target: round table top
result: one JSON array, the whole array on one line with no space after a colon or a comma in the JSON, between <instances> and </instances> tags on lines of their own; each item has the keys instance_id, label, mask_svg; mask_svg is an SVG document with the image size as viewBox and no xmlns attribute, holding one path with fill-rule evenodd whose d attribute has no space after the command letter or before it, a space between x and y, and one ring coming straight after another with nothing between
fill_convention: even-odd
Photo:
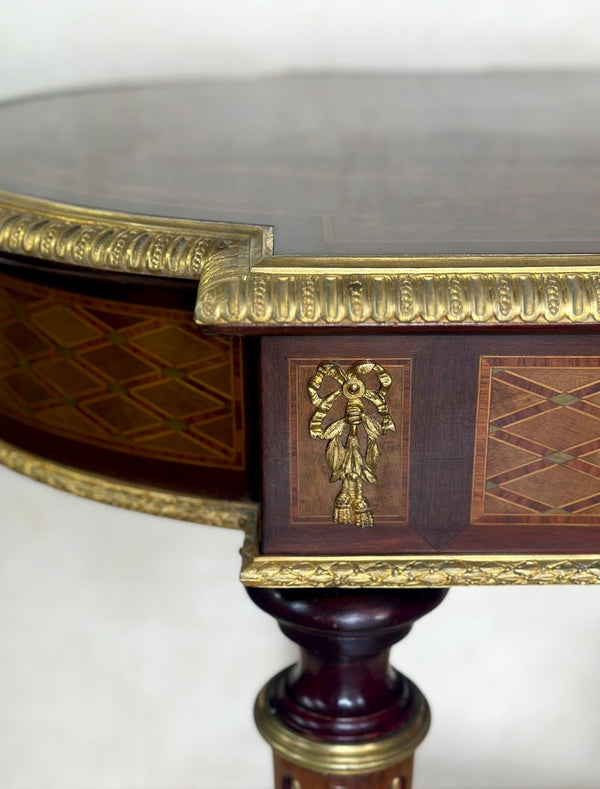
<instances>
[{"instance_id":1,"label":"round table top","mask_svg":"<svg viewBox=\"0 0 600 789\"><path fill-rule=\"evenodd\" d=\"M329 256L530 253L598 253L600 249L600 197L599 76L595 74L500 74L461 76L291 76L249 81L218 81L78 91L5 103L0 109L0 190L80 206L157 216L274 226L275 255Z\"/></svg>"}]
</instances>

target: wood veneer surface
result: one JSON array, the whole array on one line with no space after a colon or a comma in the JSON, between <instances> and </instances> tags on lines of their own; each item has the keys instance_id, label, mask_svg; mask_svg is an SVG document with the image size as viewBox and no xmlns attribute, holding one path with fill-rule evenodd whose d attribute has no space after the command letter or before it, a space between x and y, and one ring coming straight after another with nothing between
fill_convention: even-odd
<instances>
[{"instance_id":1,"label":"wood veneer surface","mask_svg":"<svg viewBox=\"0 0 600 789\"><path fill-rule=\"evenodd\" d=\"M523 332L500 335L482 333L288 338L263 339L262 385L265 401L263 411L263 548L265 553L344 554L415 553L510 553L597 552L600 544L600 362L600 338L597 333L541 334ZM326 359L357 361L363 359L380 360L393 377L388 400L396 430L378 438L381 453L377 485L364 483L365 494L372 506L375 525L367 529L332 522L333 503L341 482L331 483L325 455L326 441L310 439L309 424L313 411L306 385L309 375ZM411 367L410 399L391 393L402 384L401 367L389 364L392 359Z\"/></svg>"},{"instance_id":2,"label":"wood veneer surface","mask_svg":"<svg viewBox=\"0 0 600 789\"><path fill-rule=\"evenodd\" d=\"M164 488L236 499L255 496L257 469L248 456L255 449L256 421L248 405L256 396L253 373L252 342L243 347L239 338L204 335L191 320L196 283L107 273L4 258L0 272L0 437L31 452L80 468L128 481Z\"/></svg>"},{"instance_id":3,"label":"wood veneer surface","mask_svg":"<svg viewBox=\"0 0 600 789\"><path fill-rule=\"evenodd\" d=\"M177 217L274 225L276 253L296 255L393 255L447 253L590 253L600 251L598 216L600 152L600 75L595 73L516 73L476 75L300 76L235 81L219 81L81 91L11 102L0 107L0 189L97 208Z\"/></svg>"}]
</instances>

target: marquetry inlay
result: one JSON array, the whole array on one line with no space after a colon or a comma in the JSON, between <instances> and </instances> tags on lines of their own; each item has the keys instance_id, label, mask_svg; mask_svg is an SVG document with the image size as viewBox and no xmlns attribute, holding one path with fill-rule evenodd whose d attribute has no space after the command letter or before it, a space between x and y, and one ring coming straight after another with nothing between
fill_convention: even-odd
<instances>
[{"instance_id":1,"label":"marquetry inlay","mask_svg":"<svg viewBox=\"0 0 600 789\"><path fill-rule=\"evenodd\" d=\"M562 357L558 356L498 357L481 358L474 470L472 521L476 524L529 524L600 525L600 356Z\"/></svg>"},{"instance_id":2,"label":"marquetry inlay","mask_svg":"<svg viewBox=\"0 0 600 789\"><path fill-rule=\"evenodd\" d=\"M186 312L98 299L2 276L0 280L0 412L26 425L92 445L148 458L235 469L245 466L242 400L242 376L239 340L201 335Z\"/></svg>"}]
</instances>

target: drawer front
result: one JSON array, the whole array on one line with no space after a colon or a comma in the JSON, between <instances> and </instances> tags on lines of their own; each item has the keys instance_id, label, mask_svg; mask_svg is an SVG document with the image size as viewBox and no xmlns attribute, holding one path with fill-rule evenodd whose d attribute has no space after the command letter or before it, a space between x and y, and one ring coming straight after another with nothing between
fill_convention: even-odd
<instances>
[{"instance_id":1,"label":"drawer front","mask_svg":"<svg viewBox=\"0 0 600 789\"><path fill-rule=\"evenodd\" d=\"M196 283L157 284L145 277L111 277L105 272L54 272L50 266L4 264L0 276L0 439L53 461L135 483L189 493L237 499L250 496L248 445L255 420L246 418L245 365L242 341L238 338L209 336L200 332L191 321Z\"/></svg>"},{"instance_id":2,"label":"drawer front","mask_svg":"<svg viewBox=\"0 0 600 789\"><path fill-rule=\"evenodd\" d=\"M482 356L480 362L473 471L472 523L478 525L541 525L546 524L600 526L600 356L563 356L562 355Z\"/></svg>"},{"instance_id":3,"label":"drawer front","mask_svg":"<svg viewBox=\"0 0 600 789\"><path fill-rule=\"evenodd\" d=\"M484 334L449 332L362 337L268 338L262 342L263 431L263 553L268 554L327 555L502 554L594 554L600 547L600 343L596 333L526 333Z\"/></svg>"}]
</instances>

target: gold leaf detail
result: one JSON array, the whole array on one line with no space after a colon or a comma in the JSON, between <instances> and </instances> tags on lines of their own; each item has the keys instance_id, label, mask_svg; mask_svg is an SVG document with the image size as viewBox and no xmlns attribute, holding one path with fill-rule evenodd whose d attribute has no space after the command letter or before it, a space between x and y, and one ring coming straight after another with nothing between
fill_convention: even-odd
<instances>
[{"instance_id":1,"label":"gold leaf detail","mask_svg":"<svg viewBox=\"0 0 600 789\"><path fill-rule=\"evenodd\" d=\"M138 216L77 207L0 191L0 250L78 266L154 275L198 279L209 260L222 254L223 247L228 247L227 257L247 268L253 258L267 254L270 250L270 229L258 226ZM254 317L258 320L268 320L271 312L267 308ZM223 271L229 271L225 265Z\"/></svg>"},{"instance_id":2,"label":"gold leaf detail","mask_svg":"<svg viewBox=\"0 0 600 789\"><path fill-rule=\"evenodd\" d=\"M82 471L40 457L0 440L0 463L33 479L69 493L122 508L159 516L228 528L250 529L255 527L259 507L251 503L232 502L209 497L183 494L126 483L100 475Z\"/></svg>"},{"instance_id":3,"label":"gold leaf detail","mask_svg":"<svg viewBox=\"0 0 600 789\"><path fill-rule=\"evenodd\" d=\"M390 376L381 365L368 361L355 362L345 370L337 363L330 361L323 361L308 383L308 396L315 409L310 419L309 428L311 438L319 438L328 441L325 454L328 465L331 471L330 482L342 481L341 489L334 500L333 519L335 523L352 523L361 528L373 527L373 515L363 490L363 481L373 484L377 484L376 469L379 458L379 450L376 443L378 438L395 427L388 410L386 396L392 382ZM335 401L342 393L346 399L344 416L324 427L323 423ZM339 386L334 392L322 397L320 393L320 388L326 377L332 378ZM373 372L379 380L379 387L376 391L367 389L365 377ZM378 419L374 415L367 413L365 400L375 406ZM364 455L361 446L361 430L366 437L366 448ZM345 432L345 444L342 436Z\"/></svg>"}]
</instances>

